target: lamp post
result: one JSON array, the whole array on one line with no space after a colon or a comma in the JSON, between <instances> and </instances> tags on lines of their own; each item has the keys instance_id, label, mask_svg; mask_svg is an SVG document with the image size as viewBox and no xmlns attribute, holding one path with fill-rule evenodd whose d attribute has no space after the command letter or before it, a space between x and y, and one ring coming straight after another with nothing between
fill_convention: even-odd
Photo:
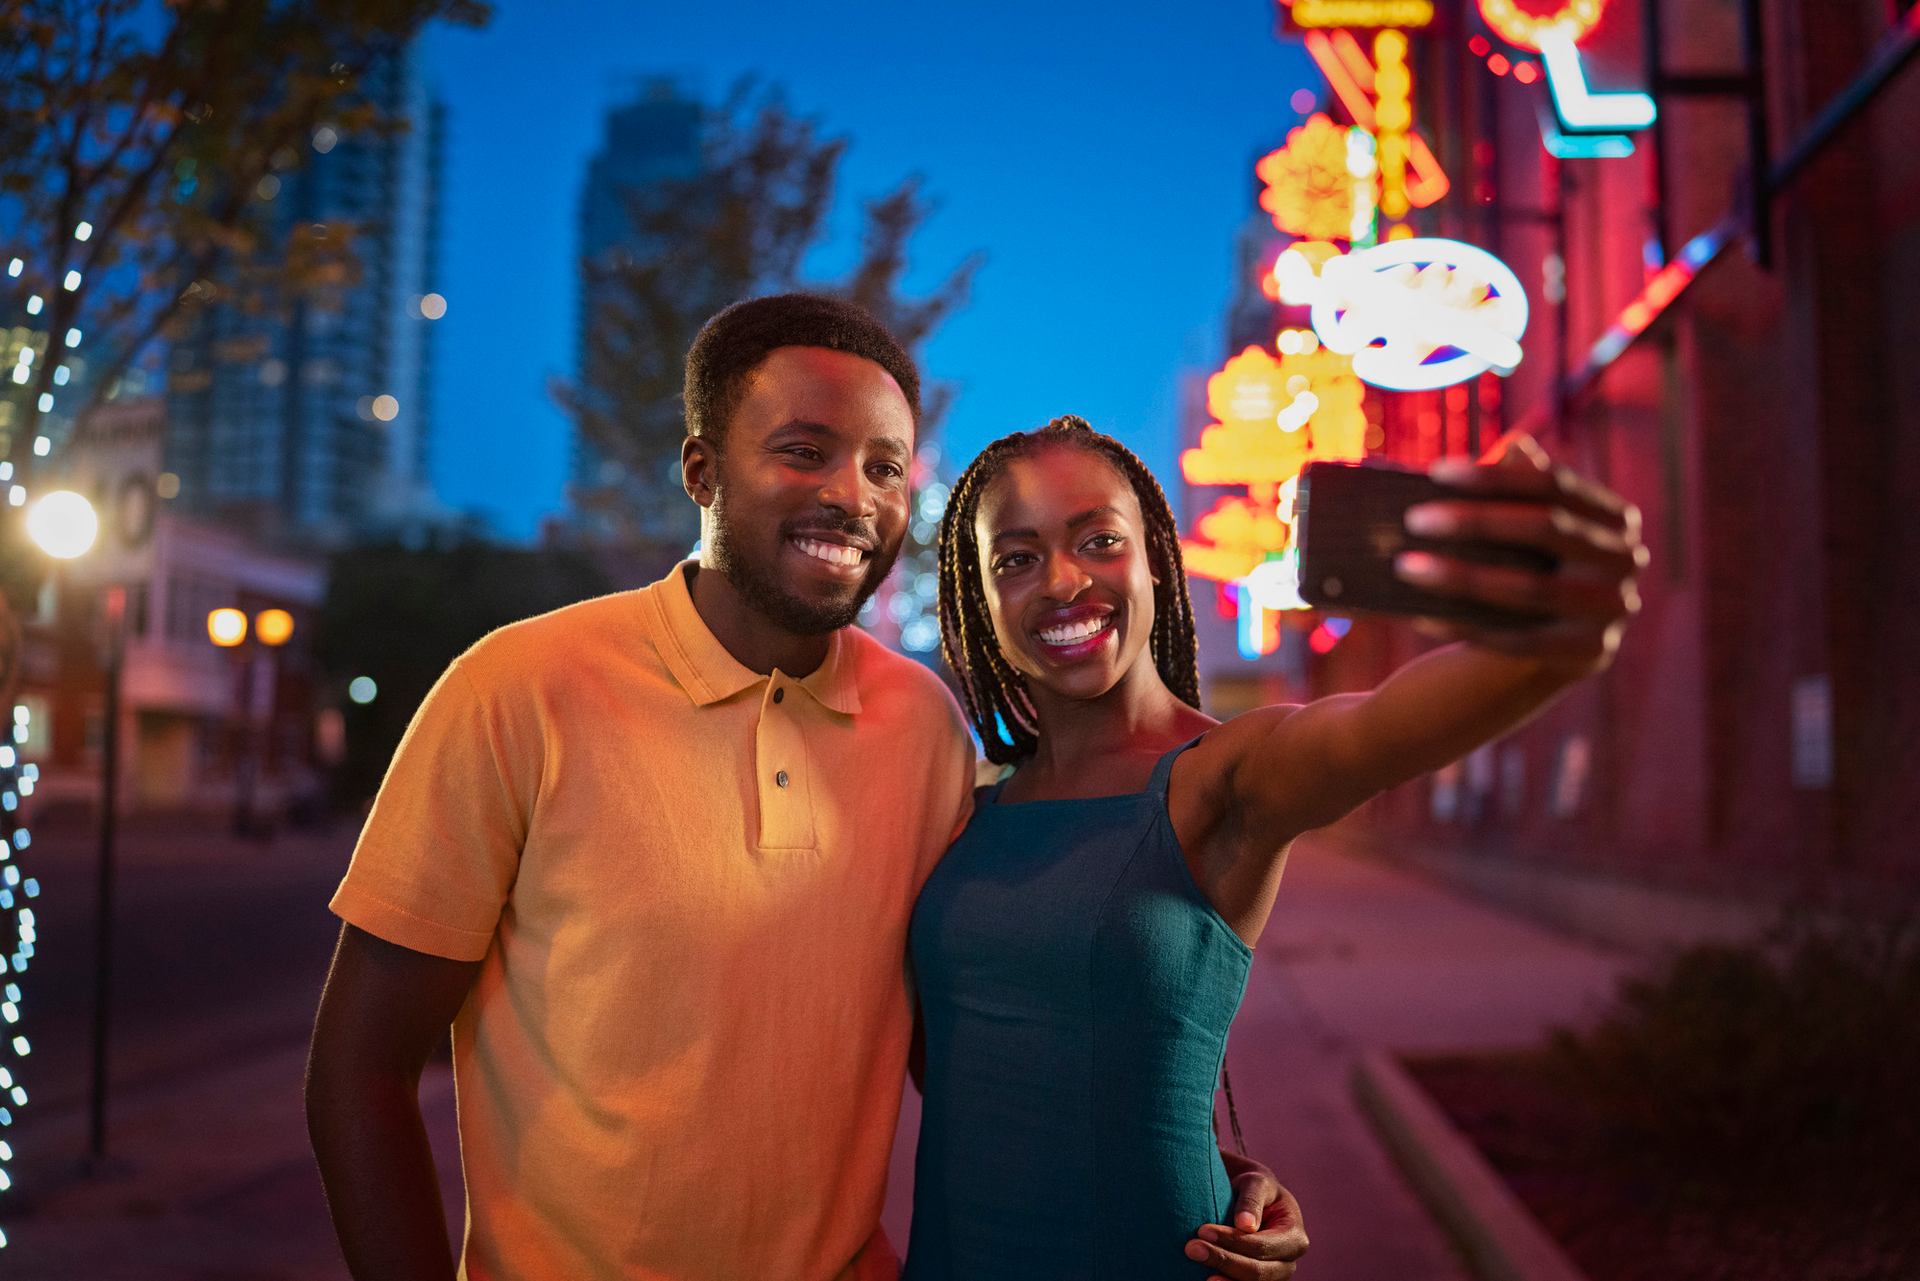
<instances>
[{"instance_id":1,"label":"lamp post","mask_svg":"<svg viewBox=\"0 0 1920 1281\"><path fill-rule=\"evenodd\" d=\"M95 967L92 1018L89 1092L89 1163L96 1168L104 1161L106 1141L106 1098L113 913L116 850L120 699L124 652L125 588L111 585L102 596L103 728L96 899ZM92 548L98 536L98 518L88 500L73 491L52 491L39 498L25 515L28 535L41 550L59 562L79 558Z\"/></svg>"},{"instance_id":2,"label":"lamp post","mask_svg":"<svg viewBox=\"0 0 1920 1281\"><path fill-rule=\"evenodd\" d=\"M257 748L253 709L255 644L275 651L290 640L296 627L292 615L282 608L261 609L250 621L243 609L222 606L207 615L207 632L212 643L233 653L236 661L236 698L241 737L235 764L236 788L233 828L235 835L254 838L263 834L255 815L255 787L262 762ZM269 688L271 697L273 669L269 666ZM268 717L271 725L271 700Z\"/></svg>"}]
</instances>

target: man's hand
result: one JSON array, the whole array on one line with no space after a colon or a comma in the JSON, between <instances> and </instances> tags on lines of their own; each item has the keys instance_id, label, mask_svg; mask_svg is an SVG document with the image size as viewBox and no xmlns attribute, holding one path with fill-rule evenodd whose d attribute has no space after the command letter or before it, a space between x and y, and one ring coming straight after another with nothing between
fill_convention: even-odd
<instances>
[{"instance_id":1,"label":"man's hand","mask_svg":"<svg viewBox=\"0 0 1920 1281\"><path fill-rule=\"evenodd\" d=\"M1627 623L1641 608L1636 578L1647 562L1638 510L1611 491L1553 463L1532 437L1513 437L1497 461L1485 466L1451 459L1433 467L1432 477L1457 488L1489 495L1487 500L1429 502L1408 509L1408 531L1429 538L1495 542L1548 552L1558 566L1548 573L1485 565L1440 554L1405 552L1395 561L1398 577L1423 589L1485 605L1544 614L1548 621L1533 627L1506 629L1425 620L1419 628L1438 639L1458 640L1554 665L1590 671L1609 662Z\"/></svg>"},{"instance_id":2,"label":"man's hand","mask_svg":"<svg viewBox=\"0 0 1920 1281\"><path fill-rule=\"evenodd\" d=\"M1187 1258L1214 1268L1214 1281L1289 1281L1308 1245L1300 1208L1293 1196L1264 1164L1221 1150L1232 1179L1233 1197L1226 1223L1202 1225L1185 1249Z\"/></svg>"}]
</instances>

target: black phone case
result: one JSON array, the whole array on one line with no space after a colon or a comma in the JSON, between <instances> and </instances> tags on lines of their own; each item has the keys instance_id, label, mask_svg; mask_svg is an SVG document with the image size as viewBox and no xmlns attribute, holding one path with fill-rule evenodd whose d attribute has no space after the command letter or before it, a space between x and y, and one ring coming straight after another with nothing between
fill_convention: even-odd
<instances>
[{"instance_id":1,"label":"black phone case","mask_svg":"<svg viewBox=\"0 0 1920 1281\"><path fill-rule=\"evenodd\" d=\"M1301 473L1295 510L1301 556L1300 590L1303 598L1317 607L1338 612L1363 612L1425 617L1489 627L1522 628L1546 622L1545 614L1490 608L1430 593L1400 580L1393 571L1393 558L1403 551L1427 551L1486 564L1552 572L1558 559L1534 549L1489 542L1426 539L1407 532L1403 520L1407 508L1431 500L1496 501L1501 496L1468 492L1444 486L1421 472L1382 464L1311 463Z\"/></svg>"}]
</instances>

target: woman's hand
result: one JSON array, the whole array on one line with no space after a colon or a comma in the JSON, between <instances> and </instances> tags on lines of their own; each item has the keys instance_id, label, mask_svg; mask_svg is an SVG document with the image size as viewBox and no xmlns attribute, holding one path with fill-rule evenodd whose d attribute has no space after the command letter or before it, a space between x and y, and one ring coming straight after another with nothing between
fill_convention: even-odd
<instances>
[{"instance_id":1,"label":"woman's hand","mask_svg":"<svg viewBox=\"0 0 1920 1281\"><path fill-rule=\"evenodd\" d=\"M1484 466L1453 459L1435 465L1430 474L1446 485L1498 498L1423 503L1407 510L1406 528L1423 538L1483 541L1535 549L1554 557L1557 567L1547 572L1481 564L1441 553L1403 552L1395 561L1397 575L1427 591L1485 605L1546 615L1546 621L1531 627L1501 628L1425 619L1416 625L1427 634L1583 672L1597 670L1609 663L1627 623L1641 608L1636 578L1648 561L1638 510L1609 490L1556 465L1530 436L1513 437L1498 460Z\"/></svg>"},{"instance_id":2,"label":"woman's hand","mask_svg":"<svg viewBox=\"0 0 1920 1281\"><path fill-rule=\"evenodd\" d=\"M1233 1197L1227 1217L1230 1225L1203 1224L1185 1248L1187 1258L1214 1268L1214 1281L1289 1281L1308 1245L1298 1202L1265 1165L1222 1149L1222 1156L1232 1176Z\"/></svg>"}]
</instances>

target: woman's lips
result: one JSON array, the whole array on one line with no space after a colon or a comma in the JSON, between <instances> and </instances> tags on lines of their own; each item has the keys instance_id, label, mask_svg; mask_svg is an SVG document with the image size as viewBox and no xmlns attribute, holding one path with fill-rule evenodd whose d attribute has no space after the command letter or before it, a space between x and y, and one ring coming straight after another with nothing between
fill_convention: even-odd
<instances>
[{"instance_id":1,"label":"woman's lips","mask_svg":"<svg viewBox=\"0 0 1920 1281\"><path fill-rule=\"evenodd\" d=\"M1116 616L1111 612L1053 624L1032 633L1042 653L1055 661L1072 662L1089 656L1099 651L1116 634Z\"/></svg>"}]
</instances>

